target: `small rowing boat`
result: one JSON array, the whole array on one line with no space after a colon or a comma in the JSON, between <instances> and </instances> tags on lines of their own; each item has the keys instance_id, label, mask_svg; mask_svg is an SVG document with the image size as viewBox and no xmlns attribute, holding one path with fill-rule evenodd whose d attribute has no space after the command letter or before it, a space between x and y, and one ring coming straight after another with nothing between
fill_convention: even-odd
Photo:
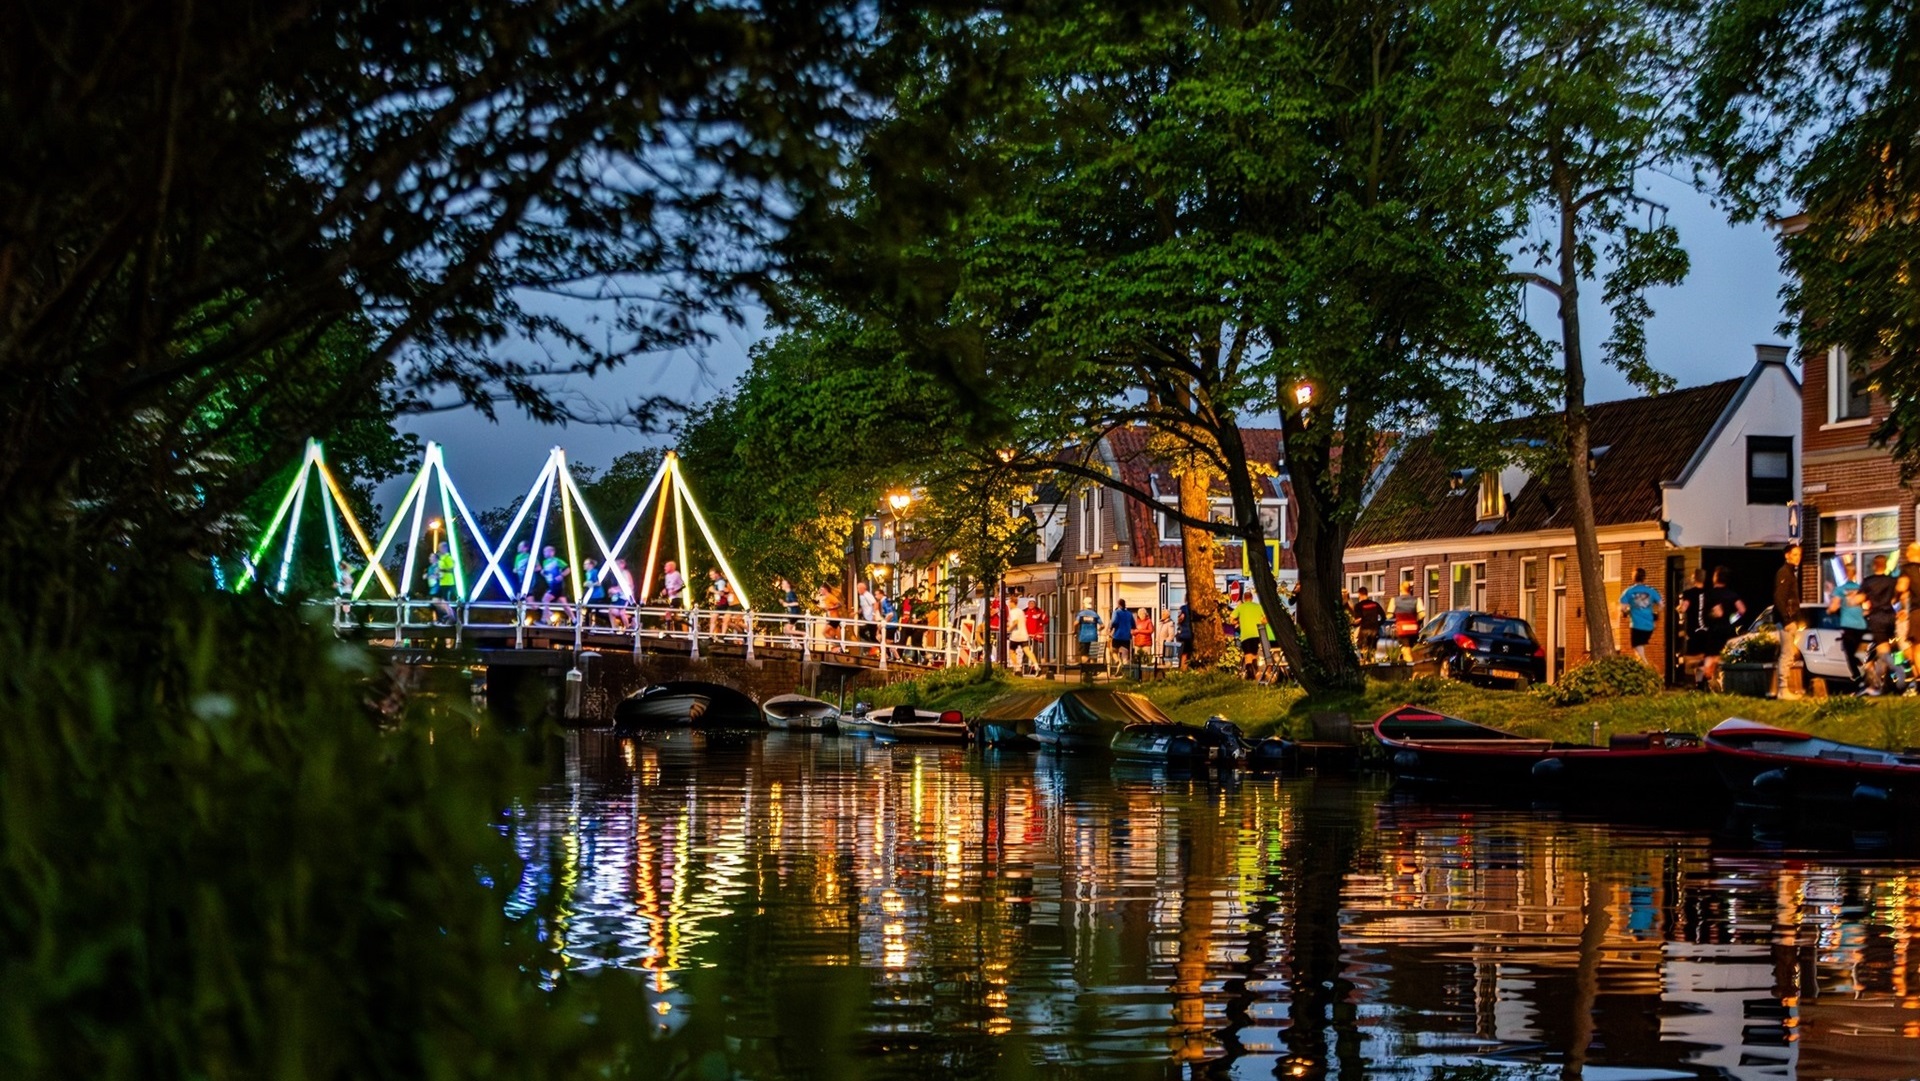
<instances>
[{"instance_id":1,"label":"small rowing boat","mask_svg":"<svg viewBox=\"0 0 1920 1081\"><path fill-rule=\"evenodd\" d=\"M1731 718L1714 727L1705 738L1716 771L1736 801L1760 807L1847 807L1869 811L1881 809L1908 815L1920 810L1920 753L1884 751L1840 742L1740 718Z\"/></svg>"},{"instance_id":2,"label":"small rowing boat","mask_svg":"<svg viewBox=\"0 0 1920 1081\"><path fill-rule=\"evenodd\" d=\"M920 711L908 704L876 710L866 716L870 733L879 739L903 742L939 742L964 743L970 735L960 710L948 710L935 715Z\"/></svg>"},{"instance_id":3,"label":"small rowing boat","mask_svg":"<svg viewBox=\"0 0 1920 1081\"><path fill-rule=\"evenodd\" d=\"M1614 735L1604 747L1525 737L1407 704L1383 715L1374 723L1374 735L1387 754L1388 768L1398 781L1473 788L1490 797L1515 794L1631 798L1646 796L1667 799L1696 796L1703 791L1717 791L1708 753L1697 736L1682 733L1650 732Z\"/></svg>"},{"instance_id":4,"label":"small rowing boat","mask_svg":"<svg viewBox=\"0 0 1920 1081\"><path fill-rule=\"evenodd\" d=\"M761 704L762 713L769 727L778 730L801 731L826 731L835 728L840 711L831 703L804 695L788 694L771 697Z\"/></svg>"}]
</instances>

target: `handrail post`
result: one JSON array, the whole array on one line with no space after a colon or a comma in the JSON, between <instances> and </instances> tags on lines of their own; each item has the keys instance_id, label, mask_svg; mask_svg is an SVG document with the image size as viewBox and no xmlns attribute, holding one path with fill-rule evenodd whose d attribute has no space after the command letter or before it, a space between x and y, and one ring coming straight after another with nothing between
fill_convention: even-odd
<instances>
[{"instance_id":1,"label":"handrail post","mask_svg":"<svg viewBox=\"0 0 1920 1081\"><path fill-rule=\"evenodd\" d=\"M802 660L804 666L812 662L812 641L815 617L809 614L802 614L798 627L801 634Z\"/></svg>"},{"instance_id":2,"label":"handrail post","mask_svg":"<svg viewBox=\"0 0 1920 1081\"><path fill-rule=\"evenodd\" d=\"M698 659L700 655L699 646L699 626L701 610L694 608L685 609L688 616L688 624L690 648L689 659Z\"/></svg>"},{"instance_id":3,"label":"handrail post","mask_svg":"<svg viewBox=\"0 0 1920 1081\"><path fill-rule=\"evenodd\" d=\"M883 619L876 622L876 640L878 644L879 671L887 671L889 667L888 648L888 630L889 624Z\"/></svg>"},{"instance_id":4,"label":"handrail post","mask_svg":"<svg viewBox=\"0 0 1920 1081\"><path fill-rule=\"evenodd\" d=\"M755 659L754 639L755 621L755 613L750 610L743 610L745 639L744 654L746 660L750 665Z\"/></svg>"},{"instance_id":5,"label":"handrail post","mask_svg":"<svg viewBox=\"0 0 1920 1081\"><path fill-rule=\"evenodd\" d=\"M516 650L525 649L526 605L526 600L524 595L514 598L513 618L515 627L514 641Z\"/></svg>"}]
</instances>

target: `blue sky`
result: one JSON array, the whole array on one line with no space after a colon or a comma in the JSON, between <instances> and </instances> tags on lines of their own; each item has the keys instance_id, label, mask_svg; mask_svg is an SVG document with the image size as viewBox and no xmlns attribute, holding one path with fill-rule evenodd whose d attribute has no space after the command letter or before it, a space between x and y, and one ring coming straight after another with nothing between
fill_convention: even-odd
<instances>
[{"instance_id":1,"label":"blue sky","mask_svg":"<svg viewBox=\"0 0 1920 1081\"><path fill-rule=\"evenodd\" d=\"M1754 361L1754 344L1786 342L1776 329L1782 318L1779 293L1784 281L1772 235L1762 224L1730 225L1706 197L1680 181L1657 177L1648 185L1649 194L1669 205L1693 264L1688 280L1678 288L1658 290L1650 298L1656 314L1647 331L1652 363L1686 387L1744 374ZM617 454L644 444L649 438L624 429L590 426L547 427L504 412L497 423L464 410L411 418L403 427L446 446L450 471L475 510L509 502L521 497L554 445L564 446L571 458L603 469ZM589 380L574 380L566 386L613 405L660 393L694 405L727 391L745 369L747 350L763 331L757 318L744 327L716 326L716 341L698 354L685 351L662 355ZM1625 396L1631 391L1619 373L1590 364L1589 399L1600 402ZM1594 290L1588 293L1582 310L1590 358L1609 331ZM1553 299L1535 289L1527 299L1529 316L1544 331L1551 331L1557 314ZM404 488L404 480L383 488L383 501L391 506Z\"/></svg>"}]
</instances>

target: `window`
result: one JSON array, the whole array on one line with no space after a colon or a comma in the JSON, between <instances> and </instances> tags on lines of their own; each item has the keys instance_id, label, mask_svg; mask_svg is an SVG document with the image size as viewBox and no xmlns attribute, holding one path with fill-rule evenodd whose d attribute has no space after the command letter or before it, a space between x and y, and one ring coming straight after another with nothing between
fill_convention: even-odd
<instances>
[{"instance_id":1,"label":"window","mask_svg":"<svg viewBox=\"0 0 1920 1081\"><path fill-rule=\"evenodd\" d=\"M1504 517L1506 507L1506 501L1499 474L1494 472L1487 472L1480 477L1477 507L1477 519L1483 521Z\"/></svg>"},{"instance_id":2,"label":"window","mask_svg":"<svg viewBox=\"0 0 1920 1081\"><path fill-rule=\"evenodd\" d=\"M1871 393L1865 365L1851 357L1848 351L1842 347L1835 346L1829 350L1828 360L1829 386L1829 423L1838 423L1869 418L1871 411Z\"/></svg>"},{"instance_id":3,"label":"window","mask_svg":"<svg viewBox=\"0 0 1920 1081\"><path fill-rule=\"evenodd\" d=\"M1360 589L1368 589L1370 597L1377 600L1385 585L1385 572L1369 572L1349 575L1349 591L1351 599L1357 599Z\"/></svg>"},{"instance_id":4,"label":"window","mask_svg":"<svg viewBox=\"0 0 1920 1081\"><path fill-rule=\"evenodd\" d=\"M1789 436L1748 436L1747 441L1747 504L1752 505L1784 506L1793 500L1793 439Z\"/></svg>"},{"instance_id":5,"label":"window","mask_svg":"<svg viewBox=\"0 0 1920 1081\"><path fill-rule=\"evenodd\" d=\"M1452 563L1452 608L1458 610L1484 610L1486 606L1486 566L1484 562Z\"/></svg>"},{"instance_id":6,"label":"window","mask_svg":"<svg viewBox=\"0 0 1920 1081\"><path fill-rule=\"evenodd\" d=\"M1885 509L1821 516L1820 541L1821 560L1819 601L1825 602L1834 586L1846 578L1858 581L1872 571L1872 561L1875 556L1887 556L1890 565L1895 562L1898 549L1898 509Z\"/></svg>"},{"instance_id":7,"label":"window","mask_svg":"<svg viewBox=\"0 0 1920 1081\"><path fill-rule=\"evenodd\" d=\"M1094 488L1081 493L1079 503L1078 546L1081 554L1098 554L1101 548L1102 536L1101 520L1104 513L1106 501L1104 488Z\"/></svg>"},{"instance_id":8,"label":"window","mask_svg":"<svg viewBox=\"0 0 1920 1081\"><path fill-rule=\"evenodd\" d=\"M1173 544L1182 543L1182 527L1180 522L1167 513L1161 512L1156 512L1156 516L1159 540L1161 544Z\"/></svg>"},{"instance_id":9,"label":"window","mask_svg":"<svg viewBox=\"0 0 1920 1081\"><path fill-rule=\"evenodd\" d=\"M1425 568L1425 600L1427 612L1431 615L1446 610L1442 604L1442 577L1441 568L1436 565L1430 565Z\"/></svg>"},{"instance_id":10,"label":"window","mask_svg":"<svg viewBox=\"0 0 1920 1081\"><path fill-rule=\"evenodd\" d=\"M1415 570L1411 567L1401 569L1398 573L1399 588L1395 590L1395 595L1413 592L1412 588L1415 584Z\"/></svg>"},{"instance_id":11,"label":"window","mask_svg":"<svg viewBox=\"0 0 1920 1081\"><path fill-rule=\"evenodd\" d=\"M1618 550L1601 552L1602 564L1603 594L1607 602L1606 607L1609 612L1615 611L1622 588L1622 553ZM1587 643L1588 651L1592 650L1591 633L1588 629L1583 640ZM1613 620L1616 640L1618 636L1618 620Z\"/></svg>"},{"instance_id":12,"label":"window","mask_svg":"<svg viewBox=\"0 0 1920 1081\"><path fill-rule=\"evenodd\" d=\"M1519 618L1531 625L1538 623L1538 558L1529 557L1522 559L1519 565Z\"/></svg>"}]
</instances>

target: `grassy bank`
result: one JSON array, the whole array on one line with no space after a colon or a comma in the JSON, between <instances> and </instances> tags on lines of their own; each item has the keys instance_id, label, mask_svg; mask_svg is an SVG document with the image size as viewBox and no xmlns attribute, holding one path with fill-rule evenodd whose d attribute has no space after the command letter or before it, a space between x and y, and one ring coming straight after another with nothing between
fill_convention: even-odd
<instances>
[{"instance_id":1,"label":"grassy bank","mask_svg":"<svg viewBox=\"0 0 1920 1081\"><path fill-rule=\"evenodd\" d=\"M1298 688L1257 686L1222 673L1173 673L1155 682L1102 684L1143 694L1175 719L1196 724L1217 713L1235 721L1252 734L1305 735L1312 711L1345 711L1359 724L1408 701L1524 735L1582 742L1620 732L1655 730L1703 732L1732 715L1784 726L1851 743L1891 749L1920 745L1920 698L1835 698L1786 702L1685 691L1600 700L1557 707L1530 693L1488 689L1434 679L1370 683L1365 694L1309 699ZM971 716L1001 694L1017 690L1065 692L1079 683L1000 676L984 683L971 669L894 684L865 696L877 706L907 702L930 709L959 709Z\"/></svg>"}]
</instances>

